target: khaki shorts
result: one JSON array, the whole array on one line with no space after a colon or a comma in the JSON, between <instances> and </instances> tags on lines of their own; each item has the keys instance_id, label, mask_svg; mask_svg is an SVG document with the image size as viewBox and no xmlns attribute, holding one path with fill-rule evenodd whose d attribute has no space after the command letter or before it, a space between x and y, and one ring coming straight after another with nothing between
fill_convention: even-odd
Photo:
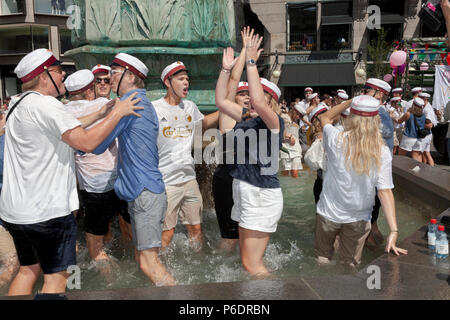
<instances>
[{"instance_id":1,"label":"khaki shorts","mask_svg":"<svg viewBox=\"0 0 450 320\"><path fill-rule=\"evenodd\" d=\"M195 225L202 223L202 211L203 207L202 196L196 179L192 180L181 184L170 186L166 185L166 189L168 205L164 221L163 230L166 231L175 228L179 216L182 224Z\"/></svg>"},{"instance_id":2,"label":"khaki shorts","mask_svg":"<svg viewBox=\"0 0 450 320\"><path fill-rule=\"evenodd\" d=\"M13 239L9 232L4 228L5 227L0 226L0 261L0 265L6 260L10 258L11 256L15 256L16 255L16 251Z\"/></svg>"},{"instance_id":3,"label":"khaki shorts","mask_svg":"<svg viewBox=\"0 0 450 320\"><path fill-rule=\"evenodd\" d=\"M333 222L318 214L316 216L315 241L315 253L316 257L324 257L330 260L332 259L334 252L334 242L339 234L339 254L342 261L347 264L358 265L361 261L362 253L365 241L371 230L371 225L370 221L359 221L345 224Z\"/></svg>"}]
</instances>

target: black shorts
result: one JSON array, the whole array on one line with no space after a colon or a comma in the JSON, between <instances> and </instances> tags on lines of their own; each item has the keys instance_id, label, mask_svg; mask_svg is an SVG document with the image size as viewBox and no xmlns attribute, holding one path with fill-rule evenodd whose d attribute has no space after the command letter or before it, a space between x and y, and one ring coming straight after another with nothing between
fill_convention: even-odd
<instances>
[{"instance_id":1,"label":"black shorts","mask_svg":"<svg viewBox=\"0 0 450 320\"><path fill-rule=\"evenodd\" d=\"M67 270L69 266L76 265L76 245L77 227L74 216L71 212L69 215L34 224L21 225L8 223L3 220L3 225L9 232L13 238L19 261L21 266L29 266L39 263L44 274L51 274Z\"/></svg>"},{"instance_id":2,"label":"black shorts","mask_svg":"<svg viewBox=\"0 0 450 320\"><path fill-rule=\"evenodd\" d=\"M100 236L108 234L109 228L109 224L112 218L118 213L123 217L125 221L130 222L127 206L127 202L120 200L113 190L103 193L95 193L87 192L84 190L80 190L81 201L84 213L84 228L87 233Z\"/></svg>"},{"instance_id":3,"label":"black shorts","mask_svg":"<svg viewBox=\"0 0 450 320\"><path fill-rule=\"evenodd\" d=\"M222 239L223 238L230 239L239 239L238 222L231 219L231 213L234 202L233 203L232 186L232 178L228 179L225 179L219 176L215 175L213 177L212 188L215 205L215 208Z\"/></svg>"}]
</instances>

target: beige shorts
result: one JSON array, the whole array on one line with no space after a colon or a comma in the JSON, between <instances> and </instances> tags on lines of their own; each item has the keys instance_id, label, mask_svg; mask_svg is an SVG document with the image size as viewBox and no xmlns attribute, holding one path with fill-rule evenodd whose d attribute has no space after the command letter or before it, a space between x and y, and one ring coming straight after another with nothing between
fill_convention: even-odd
<instances>
[{"instance_id":1,"label":"beige shorts","mask_svg":"<svg viewBox=\"0 0 450 320\"><path fill-rule=\"evenodd\" d=\"M179 216L182 224L195 225L202 223L202 213L203 205L202 196L196 179L181 184L170 186L166 186L167 199L168 203L165 219L164 218L163 230L166 231L175 228Z\"/></svg>"},{"instance_id":2,"label":"beige shorts","mask_svg":"<svg viewBox=\"0 0 450 320\"><path fill-rule=\"evenodd\" d=\"M339 234L339 252L340 258L344 263L349 264L358 265L361 261L362 253L365 241L371 230L371 225L370 221L359 221L345 224L332 222L319 214L316 215L315 240L315 253L316 257L324 257L330 260L332 259L334 252L334 242Z\"/></svg>"},{"instance_id":3,"label":"beige shorts","mask_svg":"<svg viewBox=\"0 0 450 320\"><path fill-rule=\"evenodd\" d=\"M401 128L395 128L394 131L394 146L399 146L401 142L403 134L403 129Z\"/></svg>"},{"instance_id":4,"label":"beige shorts","mask_svg":"<svg viewBox=\"0 0 450 320\"><path fill-rule=\"evenodd\" d=\"M12 256L16 255L16 251L12 236L10 234L4 227L0 226L0 262L4 261Z\"/></svg>"}]
</instances>

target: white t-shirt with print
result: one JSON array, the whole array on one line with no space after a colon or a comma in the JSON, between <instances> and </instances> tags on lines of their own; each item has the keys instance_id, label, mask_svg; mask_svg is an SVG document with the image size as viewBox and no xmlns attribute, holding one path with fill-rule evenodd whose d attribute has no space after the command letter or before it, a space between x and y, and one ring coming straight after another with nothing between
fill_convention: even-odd
<instances>
[{"instance_id":1,"label":"white t-shirt with print","mask_svg":"<svg viewBox=\"0 0 450 320\"><path fill-rule=\"evenodd\" d=\"M32 224L46 221L67 215L79 208L75 173L74 150L67 144L62 141L62 136L65 132L81 125L79 121L66 111L64 105L55 98L37 93L28 95L15 109L7 121L5 137L4 171L3 186L0 201L0 217L7 222L15 224ZM12 106L18 99L11 102Z\"/></svg>"},{"instance_id":2,"label":"white t-shirt with print","mask_svg":"<svg viewBox=\"0 0 450 320\"><path fill-rule=\"evenodd\" d=\"M159 124L158 146L159 160L159 169L163 176L164 183L167 185L175 185L187 182L196 178L195 171L194 160L191 154L195 130L201 130L201 122L204 117L194 102L187 100L183 100L180 104L175 106L169 105L164 98L152 102L158 116Z\"/></svg>"},{"instance_id":3,"label":"white t-shirt with print","mask_svg":"<svg viewBox=\"0 0 450 320\"><path fill-rule=\"evenodd\" d=\"M374 167L370 176L364 175L359 175L351 169L348 171L345 166L345 156L340 139L340 131L328 123L323 130L323 144L327 157L327 172L323 184L323 189L317 207L317 213L334 222L339 223L350 223L358 221L369 221L371 218L371 213L375 202L376 188L380 190L393 188L392 169L392 157L388 147L383 143L381 155L381 166L378 173Z\"/></svg>"},{"instance_id":4,"label":"white t-shirt with print","mask_svg":"<svg viewBox=\"0 0 450 320\"><path fill-rule=\"evenodd\" d=\"M92 193L104 193L113 190L115 181L117 177L117 166L118 144L117 139L115 139L104 153L97 155L90 153L79 154L77 151L75 155L76 171L80 190L85 190ZM102 108L109 100L105 98L99 98L92 101L84 100L72 101L64 105L66 108L76 119L96 112ZM104 120L101 119L85 129L89 129Z\"/></svg>"}]
</instances>

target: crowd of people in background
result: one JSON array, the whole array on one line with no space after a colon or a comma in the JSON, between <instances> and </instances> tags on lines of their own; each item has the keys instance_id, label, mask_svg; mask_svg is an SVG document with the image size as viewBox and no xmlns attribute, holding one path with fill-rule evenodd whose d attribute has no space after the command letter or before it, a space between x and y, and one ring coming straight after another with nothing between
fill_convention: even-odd
<instances>
[{"instance_id":1,"label":"crowd of people in background","mask_svg":"<svg viewBox=\"0 0 450 320\"><path fill-rule=\"evenodd\" d=\"M214 173L212 188L221 238L220 249L230 253L238 247L244 269L256 279L266 278L272 274L262 261L271 236L276 230L283 213L283 196L277 171L270 170L275 163L281 175L298 178L304 164L318 174L312 190L316 201L315 256L320 264L329 264L338 246L340 260L354 269L360 264L364 246L380 246L385 239L377 227L378 211L382 208L389 227L385 251L407 255L406 250L397 247L398 230L393 190L392 169L393 154L411 154L412 159L434 165L430 152L432 127L449 119L449 106L444 110L433 109L429 103L430 96L421 88L412 88L413 98L408 102L401 99L408 93L379 79L368 78L362 91L352 96L342 89L324 96L307 87L302 98L289 103L281 98L281 91L276 84L260 77L256 64L260 56L262 38L247 26L242 32L243 48L237 58L232 48L225 49L215 92L216 112L204 116L195 103L187 99L189 91L189 69L179 60L165 67L160 78L166 91L163 97L152 102L147 98L145 84L149 70L139 58L119 52L109 66L100 65L77 71L66 78L58 60L47 49L38 49L25 56L14 71L22 82L22 94L12 97L7 112L0 115L3 129L0 144L4 154L0 209L0 258L5 267L0 275L0 286L9 284L9 295L31 294L39 275L44 274L43 294L65 292L68 266L76 265L77 212L83 212L83 223L89 254L101 273L114 273L114 262L103 247L111 238L111 220L118 216L122 236L133 242L137 264L154 285L165 286L178 283L160 259L160 250L170 245L178 220L185 226L193 252L201 251L204 244L202 228L202 198L196 178L192 149L194 136L210 128L218 128L223 149L222 159ZM249 142L249 133L255 133L256 141ZM240 81L245 68L247 81ZM236 150L244 150L242 160ZM270 150L268 160L262 150ZM111 91L118 97L111 100Z\"/></svg>"}]
</instances>

